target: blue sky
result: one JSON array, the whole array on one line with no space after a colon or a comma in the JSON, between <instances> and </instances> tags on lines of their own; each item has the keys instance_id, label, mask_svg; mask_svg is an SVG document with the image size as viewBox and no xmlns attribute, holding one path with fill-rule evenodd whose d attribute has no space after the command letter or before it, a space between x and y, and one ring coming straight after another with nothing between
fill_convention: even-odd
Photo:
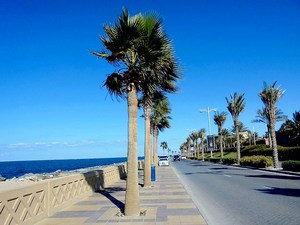
<instances>
[{"instance_id":1,"label":"blue sky","mask_svg":"<svg viewBox=\"0 0 300 225\"><path fill-rule=\"evenodd\" d=\"M103 34L103 25L115 22L124 5L132 15L141 12L154 11L162 17L166 31L173 41L177 57L183 70L183 79L178 82L180 90L178 94L169 96L172 109L172 128L161 133L159 141L167 141L171 150L178 150L179 146L193 129L207 128L207 115L199 113L200 108L216 108L220 111L227 111L225 98L234 92L245 93L246 109L239 118L249 129L253 129L262 135L266 130L264 124L252 124L257 109L263 107L258 95L263 86L263 81L270 83L276 81L286 92L278 106L290 119L295 111L300 109L299 90L300 76L300 1L274 1L262 0L240 1L198 1L194 0L176 1L142 0L138 1L120 0L103 1L95 0L86 1L46 0L13 0L0 2L0 77L0 161L47 159L115 157L127 156L127 103L110 98L105 88L101 87L106 75L115 70L112 66L90 54L90 50L102 50L98 36ZM140 117L138 141L139 155L143 155L144 123ZM230 114L224 127L229 128L233 125ZM212 132L216 132L216 126L212 124Z\"/></svg>"}]
</instances>

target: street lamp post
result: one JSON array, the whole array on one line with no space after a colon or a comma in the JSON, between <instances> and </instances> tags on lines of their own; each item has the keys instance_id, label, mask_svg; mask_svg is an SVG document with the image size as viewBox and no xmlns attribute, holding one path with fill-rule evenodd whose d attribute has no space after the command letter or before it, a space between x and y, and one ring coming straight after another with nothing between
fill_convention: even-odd
<instances>
[{"instance_id":1,"label":"street lamp post","mask_svg":"<svg viewBox=\"0 0 300 225\"><path fill-rule=\"evenodd\" d=\"M207 109L199 109L199 111L200 113L207 112L208 122L209 135L211 135L211 131L210 118L210 112L212 111L217 112L217 109L216 108L212 109L211 110L208 106ZM212 154L212 150L210 150L211 156L211 158L213 158Z\"/></svg>"}]
</instances>

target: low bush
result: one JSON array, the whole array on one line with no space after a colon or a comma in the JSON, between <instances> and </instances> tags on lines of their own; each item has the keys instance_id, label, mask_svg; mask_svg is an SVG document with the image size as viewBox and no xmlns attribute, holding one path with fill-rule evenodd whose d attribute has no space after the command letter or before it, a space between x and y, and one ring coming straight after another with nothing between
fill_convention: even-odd
<instances>
[{"instance_id":1,"label":"low bush","mask_svg":"<svg viewBox=\"0 0 300 225\"><path fill-rule=\"evenodd\" d=\"M263 155L261 156L272 156L272 149L265 145L250 145L252 146L247 146L242 149L241 151L241 155L244 156Z\"/></svg>"},{"instance_id":2,"label":"low bush","mask_svg":"<svg viewBox=\"0 0 300 225\"><path fill-rule=\"evenodd\" d=\"M273 166L273 164L272 157L262 156L246 156L241 158L240 163L241 165L254 167L259 168L264 168Z\"/></svg>"},{"instance_id":3,"label":"low bush","mask_svg":"<svg viewBox=\"0 0 300 225\"><path fill-rule=\"evenodd\" d=\"M281 161L294 160L300 160L300 147L285 147L279 146L278 149L279 160Z\"/></svg>"},{"instance_id":4,"label":"low bush","mask_svg":"<svg viewBox=\"0 0 300 225\"><path fill-rule=\"evenodd\" d=\"M273 151L269 146L263 145L258 145L254 146L248 146L244 147L241 151L241 155L244 156L251 156L256 155L267 156L271 156L273 155ZM280 161L293 160L300 160L300 147L287 147L279 146L277 147L278 151L278 156Z\"/></svg>"},{"instance_id":5,"label":"low bush","mask_svg":"<svg viewBox=\"0 0 300 225\"><path fill-rule=\"evenodd\" d=\"M228 148L226 148L225 147L224 152L236 152L236 147L232 147Z\"/></svg>"},{"instance_id":6,"label":"low bush","mask_svg":"<svg viewBox=\"0 0 300 225\"><path fill-rule=\"evenodd\" d=\"M226 157L222 159L222 163L225 164L229 165L234 164L237 162L237 159L232 157Z\"/></svg>"},{"instance_id":7,"label":"low bush","mask_svg":"<svg viewBox=\"0 0 300 225\"><path fill-rule=\"evenodd\" d=\"M286 161L282 162L282 166L283 170L291 171L300 172L300 161L290 160L288 161Z\"/></svg>"},{"instance_id":8,"label":"low bush","mask_svg":"<svg viewBox=\"0 0 300 225\"><path fill-rule=\"evenodd\" d=\"M221 159L219 158L210 158L209 160L210 162L219 163Z\"/></svg>"}]
</instances>

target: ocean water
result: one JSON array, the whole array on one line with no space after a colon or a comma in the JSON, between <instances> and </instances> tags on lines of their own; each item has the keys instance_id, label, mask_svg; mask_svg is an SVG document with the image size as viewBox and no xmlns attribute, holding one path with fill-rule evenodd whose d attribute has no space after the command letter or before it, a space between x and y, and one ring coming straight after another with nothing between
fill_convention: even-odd
<instances>
[{"instance_id":1,"label":"ocean water","mask_svg":"<svg viewBox=\"0 0 300 225\"><path fill-rule=\"evenodd\" d=\"M125 157L121 158L107 158L85 159L78 159L56 160L46 160L24 161L0 162L0 175L5 178L9 179L15 177L19 177L25 174L30 173L50 173L59 170L65 171L78 169L96 166L108 165L116 163L126 162L128 158Z\"/></svg>"}]
</instances>

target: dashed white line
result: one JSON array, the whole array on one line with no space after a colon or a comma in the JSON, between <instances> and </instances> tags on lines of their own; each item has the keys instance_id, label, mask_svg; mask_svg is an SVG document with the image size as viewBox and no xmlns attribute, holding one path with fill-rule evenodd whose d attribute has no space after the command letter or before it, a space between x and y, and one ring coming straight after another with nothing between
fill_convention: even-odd
<instances>
[{"instance_id":1,"label":"dashed white line","mask_svg":"<svg viewBox=\"0 0 300 225\"><path fill-rule=\"evenodd\" d=\"M233 177L230 175L224 174L225 177Z\"/></svg>"}]
</instances>

